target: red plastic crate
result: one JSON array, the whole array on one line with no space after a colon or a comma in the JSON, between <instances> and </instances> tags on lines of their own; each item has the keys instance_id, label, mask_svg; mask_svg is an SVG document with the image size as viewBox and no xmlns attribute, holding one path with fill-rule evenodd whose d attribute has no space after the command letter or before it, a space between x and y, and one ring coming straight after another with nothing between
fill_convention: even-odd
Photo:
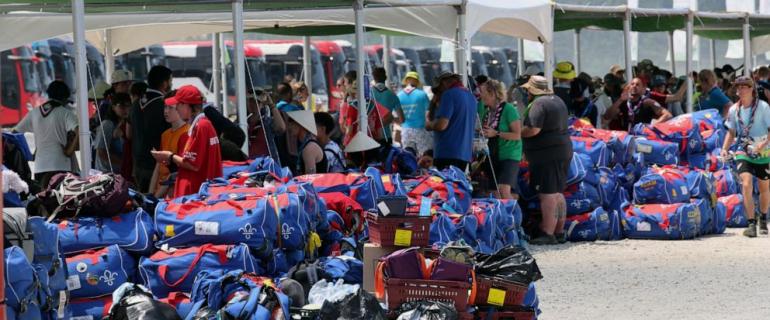
<instances>
[{"instance_id":1,"label":"red plastic crate","mask_svg":"<svg viewBox=\"0 0 770 320\"><path fill-rule=\"evenodd\" d=\"M425 247L429 245L429 239L430 225L432 221L432 217L405 216L383 217L373 212L368 212L367 217L370 242L385 247L399 246L402 247Z\"/></svg>"},{"instance_id":2,"label":"red plastic crate","mask_svg":"<svg viewBox=\"0 0 770 320\"><path fill-rule=\"evenodd\" d=\"M486 276L480 276L476 275L476 295L473 302L474 305L491 305L490 300L490 289L500 290L504 292L504 297L502 306L520 306L523 302L529 286L527 285Z\"/></svg>"},{"instance_id":3,"label":"red plastic crate","mask_svg":"<svg viewBox=\"0 0 770 320\"><path fill-rule=\"evenodd\" d=\"M385 282L386 301L390 310L394 310L405 302L422 300L437 301L453 304L456 310L465 310L467 309L470 284L466 282L429 280L403 279L389 278Z\"/></svg>"}]
</instances>

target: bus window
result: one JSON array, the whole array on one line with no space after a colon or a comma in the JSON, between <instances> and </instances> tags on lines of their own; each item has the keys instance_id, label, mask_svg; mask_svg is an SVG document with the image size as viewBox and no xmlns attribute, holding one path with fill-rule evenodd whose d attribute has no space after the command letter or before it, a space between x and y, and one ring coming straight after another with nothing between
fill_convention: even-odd
<instances>
[{"instance_id":1,"label":"bus window","mask_svg":"<svg viewBox=\"0 0 770 320\"><path fill-rule=\"evenodd\" d=\"M247 66L246 73L247 81L251 80L250 81L253 87L265 87L269 86L267 79L266 72L266 67L264 59L251 59L247 58L246 61L247 61L246 66Z\"/></svg>"},{"instance_id":2,"label":"bus window","mask_svg":"<svg viewBox=\"0 0 770 320\"><path fill-rule=\"evenodd\" d=\"M0 104L7 108L14 109L20 109L20 91L19 80L15 64L9 57L11 51L3 51L0 55L0 76L2 80L2 86L0 89L1 93L0 98Z\"/></svg>"}]
</instances>

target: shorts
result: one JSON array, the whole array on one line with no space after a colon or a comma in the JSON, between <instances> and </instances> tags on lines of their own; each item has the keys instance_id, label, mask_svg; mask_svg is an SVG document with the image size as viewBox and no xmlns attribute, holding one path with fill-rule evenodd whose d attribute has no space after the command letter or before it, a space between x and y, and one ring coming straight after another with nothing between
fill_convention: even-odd
<instances>
[{"instance_id":1,"label":"shorts","mask_svg":"<svg viewBox=\"0 0 770 320\"><path fill-rule=\"evenodd\" d=\"M753 176L760 180L770 180L770 164L760 164L752 163L748 161L744 160L737 160L736 170L739 175L743 173L749 173Z\"/></svg>"},{"instance_id":2,"label":"shorts","mask_svg":"<svg viewBox=\"0 0 770 320\"><path fill-rule=\"evenodd\" d=\"M561 193L565 190L570 161L569 159L565 160L561 159L543 159L538 161L533 161L529 163L530 181L530 186L537 194L552 194Z\"/></svg>"},{"instance_id":3,"label":"shorts","mask_svg":"<svg viewBox=\"0 0 770 320\"><path fill-rule=\"evenodd\" d=\"M488 161L483 165L484 171L487 177L491 178L495 178L498 184L510 185L512 194L518 194L518 183L519 161L507 159L501 160L494 161L494 177L492 174L489 168Z\"/></svg>"},{"instance_id":4,"label":"shorts","mask_svg":"<svg viewBox=\"0 0 770 320\"><path fill-rule=\"evenodd\" d=\"M418 128L408 128L402 127L401 132L401 145L403 149L410 147L414 149L417 153L418 158L424 154L426 150L431 150L433 147L433 137L430 132L424 129Z\"/></svg>"}]
</instances>

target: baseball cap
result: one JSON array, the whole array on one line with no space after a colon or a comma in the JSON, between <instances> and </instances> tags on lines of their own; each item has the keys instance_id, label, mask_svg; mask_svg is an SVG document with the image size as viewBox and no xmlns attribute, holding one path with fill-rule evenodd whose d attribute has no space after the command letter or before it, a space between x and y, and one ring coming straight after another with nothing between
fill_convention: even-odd
<instances>
[{"instance_id":1,"label":"baseball cap","mask_svg":"<svg viewBox=\"0 0 770 320\"><path fill-rule=\"evenodd\" d=\"M110 84L114 84L127 81L132 81L133 79L133 75L131 71L125 70L116 70L112 73L111 77L111 81Z\"/></svg>"},{"instance_id":2,"label":"baseball cap","mask_svg":"<svg viewBox=\"0 0 770 320\"><path fill-rule=\"evenodd\" d=\"M613 74L615 74L619 72L625 72L625 69L618 64L613 64L610 68L609 72Z\"/></svg>"},{"instance_id":3,"label":"baseball cap","mask_svg":"<svg viewBox=\"0 0 770 320\"><path fill-rule=\"evenodd\" d=\"M195 105L203 104L204 100L199 90L195 86L191 85L185 85L176 90L176 94L172 97L165 99L165 105L176 105L180 103Z\"/></svg>"}]
</instances>

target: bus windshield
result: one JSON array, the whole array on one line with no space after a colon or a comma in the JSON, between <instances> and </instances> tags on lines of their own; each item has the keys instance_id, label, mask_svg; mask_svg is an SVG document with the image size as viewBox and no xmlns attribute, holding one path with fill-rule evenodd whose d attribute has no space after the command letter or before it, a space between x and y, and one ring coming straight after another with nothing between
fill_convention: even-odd
<instances>
[{"instance_id":1,"label":"bus windshield","mask_svg":"<svg viewBox=\"0 0 770 320\"><path fill-rule=\"evenodd\" d=\"M20 60L22 76L24 81L24 86L25 91L30 92L40 92L42 91L39 86L40 83L35 68L34 62L32 61L33 55L31 48L25 47L17 47L18 59Z\"/></svg>"},{"instance_id":2,"label":"bus windshield","mask_svg":"<svg viewBox=\"0 0 770 320\"><path fill-rule=\"evenodd\" d=\"M247 63L246 64L247 68L246 73L247 81L251 80L251 85L254 87L260 87L264 88L269 86L267 79L266 72L266 64L264 59L246 58Z\"/></svg>"}]
</instances>

